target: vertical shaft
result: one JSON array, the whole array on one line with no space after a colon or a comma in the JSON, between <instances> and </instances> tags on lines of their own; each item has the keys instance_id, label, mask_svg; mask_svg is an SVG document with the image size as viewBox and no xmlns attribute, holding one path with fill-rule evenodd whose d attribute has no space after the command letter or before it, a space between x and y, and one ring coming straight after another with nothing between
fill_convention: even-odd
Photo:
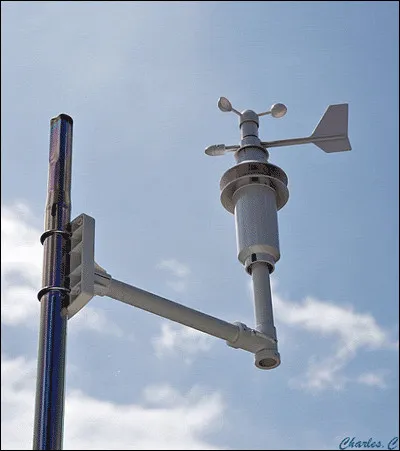
<instances>
[{"instance_id":1,"label":"vertical shaft","mask_svg":"<svg viewBox=\"0 0 400 451\"><path fill-rule=\"evenodd\" d=\"M45 232L42 236L41 240L44 245L43 272L43 287L38 296L41 303L36 395L33 446L33 450L62 450L63 433L66 341L67 317L64 311L68 301L68 283L66 279L69 270L68 253L69 242L67 230L67 225L70 221L71 211L71 200L72 126L72 119L64 113L52 119L50 125L50 140L48 186L48 190L45 214Z\"/></svg>"},{"instance_id":2,"label":"vertical shaft","mask_svg":"<svg viewBox=\"0 0 400 451\"><path fill-rule=\"evenodd\" d=\"M255 262L251 267L251 271L253 283L255 316L256 324L256 329L268 336L276 339L276 331L274 325L272 305L272 299L270 283L270 277L268 264L263 262Z\"/></svg>"},{"instance_id":3,"label":"vertical shaft","mask_svg":"<svg viewBox=\"0 0 400 451\"><path fill-rule=\"evenodd\" d=\"M236 162L239 163L250 160L264 161L267 162L269 155L267 150L261 146L258 134L259 119L257 114L251 110L246 110L241 113L239 120L239 125L241 133L241 146L239 150L235 155Z\"/></svg>"}]
</instances>

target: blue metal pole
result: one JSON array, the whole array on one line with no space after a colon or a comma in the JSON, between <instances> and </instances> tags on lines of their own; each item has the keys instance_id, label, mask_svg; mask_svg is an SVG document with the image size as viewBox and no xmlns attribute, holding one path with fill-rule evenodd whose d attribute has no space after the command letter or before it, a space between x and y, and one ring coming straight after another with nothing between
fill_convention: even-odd
<instances>
[{"instance_id":1,"label":"blue metal pole","mask_svg":"<svg viewBox=\"0 0 400 451\"><path fill-rule=\"evenodd\" d=\"M68 254L70 244L68 226L71 219L71 174L72 152L72 131L73 123L72 118L65 114L61 114L50 121L50 141L48 187L48 192L45 213L45 231L42 235L41 240L44 245L43 274L43 287L38 294L41 305L36 396L33 445L34 450L62 450L64 409L65 369L66 339L67 322L66 307L69 300L69 283L67 279L69 271L69 259Z\"/></svg>"}]
</instances>

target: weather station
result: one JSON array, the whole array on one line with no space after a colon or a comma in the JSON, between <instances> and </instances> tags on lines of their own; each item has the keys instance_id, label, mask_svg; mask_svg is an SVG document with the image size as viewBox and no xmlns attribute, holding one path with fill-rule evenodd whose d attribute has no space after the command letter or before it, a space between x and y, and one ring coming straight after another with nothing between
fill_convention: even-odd
<instances>
[{"instance_id":1,"label":"weather station","mask_svg":"<svg viewBox=\"0 0 400 451\"><path fill-rule=\"evenodd\" d=\"M231 323L185 306L113 278L108 272L95 262L95 219L83 213L71 221L71 195L72 138L73 122L70 116L63 114L51 119L48 183L48 192L45 213L45 230L41 237L44 248L43 271L43 287L37 295L41 305L33 450L62 450L64 407L66 336L67 324L94 296L106 296L224 340L230 347L244 350L253 354L256 367L265 370L276 368L281 362L273 316L270 276L280 258L277 212L287 203L289 196L287 175L281 168L269 162L268 148L313 143L327 153L351 150L348 134L348 104L330 105L312 134L308 137L271 141L260 141L258 133L260 117L269 115L275 118L282 118L288 110L282 103L273 104L269 111L258 113L251 110L237 111L226 97L218 99L218 108L224 112L232 112L239 117L240 145L211 145L204 150L208 156L219 156L233 151L236 164L223 174L220 183L222 206L235 217L238 258L252 279L254 298L255 324L253 328L239 322Z\"/></svg>"}]
</instances>

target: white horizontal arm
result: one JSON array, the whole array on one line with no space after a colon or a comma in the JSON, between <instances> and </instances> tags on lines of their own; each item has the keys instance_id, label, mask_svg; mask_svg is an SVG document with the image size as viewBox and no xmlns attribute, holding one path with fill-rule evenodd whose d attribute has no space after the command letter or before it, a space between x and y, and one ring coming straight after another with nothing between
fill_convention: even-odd
<instances>
[{"instance_id":1,"label":"white horizontal arm","mask_svg":"<svg viewBox=\"0 0 400 451\"><path fill-rule=\"evenodd\" d=\"M130 285L117 280L111 279L106 295L112 298L133 306L137 307L163 317L230 342L234 342L239 337L239 327L235 325L190 308Z\"/></svg>"},{"instance_id":2,"label":"white horizontal arm","mask_svg":"<svg viewBox=\"0 0 400 451\"><path fill-rule=\"evenodd\" d=\"M146 291L114 279L96 264L95 277L95 285L94 295L107 296L125 303L134 306L205 333L225 340L228 345L234 348L246 350L255 354L255 365L262 369L270 369L279 365L280 361L275 335L268 336L261 332L250 328L241 322L230 323L182 305Z\"/></svg>"}]
</instances>

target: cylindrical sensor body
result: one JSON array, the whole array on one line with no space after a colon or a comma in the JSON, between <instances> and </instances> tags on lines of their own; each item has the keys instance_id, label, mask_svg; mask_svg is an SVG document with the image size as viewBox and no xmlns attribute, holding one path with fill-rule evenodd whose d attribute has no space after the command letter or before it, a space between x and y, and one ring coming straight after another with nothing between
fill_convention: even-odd
<instances>
[{"instance_id":1,"label":"cylindrical sensor body","mask_svg":"<svg viewBox=\"0 0 400 451\"><path fill-rule=\"evenodd\" d=\"M233 194L233 201L235 205L234 213L235 217L238 257L239 261L247 268L255 261L262 261L268 264L271 273L273 271L275 264L280 258L278 227L276 195L274 189L267 185L253 183L240 188Z\"/></svg>"},{"instance_id":2,"label":"cylindrical sensor body","mask_svg":"<svg viewBox=\"0 0 400 451\"><path fill-rule=\"evenodd\" d=\"M244 265L246 270L251 274L251 266L256 262L262 262L267 264L270 272L274 270L275 263L279 260L280 256L277 211L286 204L289 194L287 186L288 180L283 170L276 166L264 161L250 161L246 160L229 169L222 177L220 182L221 192L221 202L226 209L235 215L238 256L239 261Z\"/></svg>"}]
</instances>

